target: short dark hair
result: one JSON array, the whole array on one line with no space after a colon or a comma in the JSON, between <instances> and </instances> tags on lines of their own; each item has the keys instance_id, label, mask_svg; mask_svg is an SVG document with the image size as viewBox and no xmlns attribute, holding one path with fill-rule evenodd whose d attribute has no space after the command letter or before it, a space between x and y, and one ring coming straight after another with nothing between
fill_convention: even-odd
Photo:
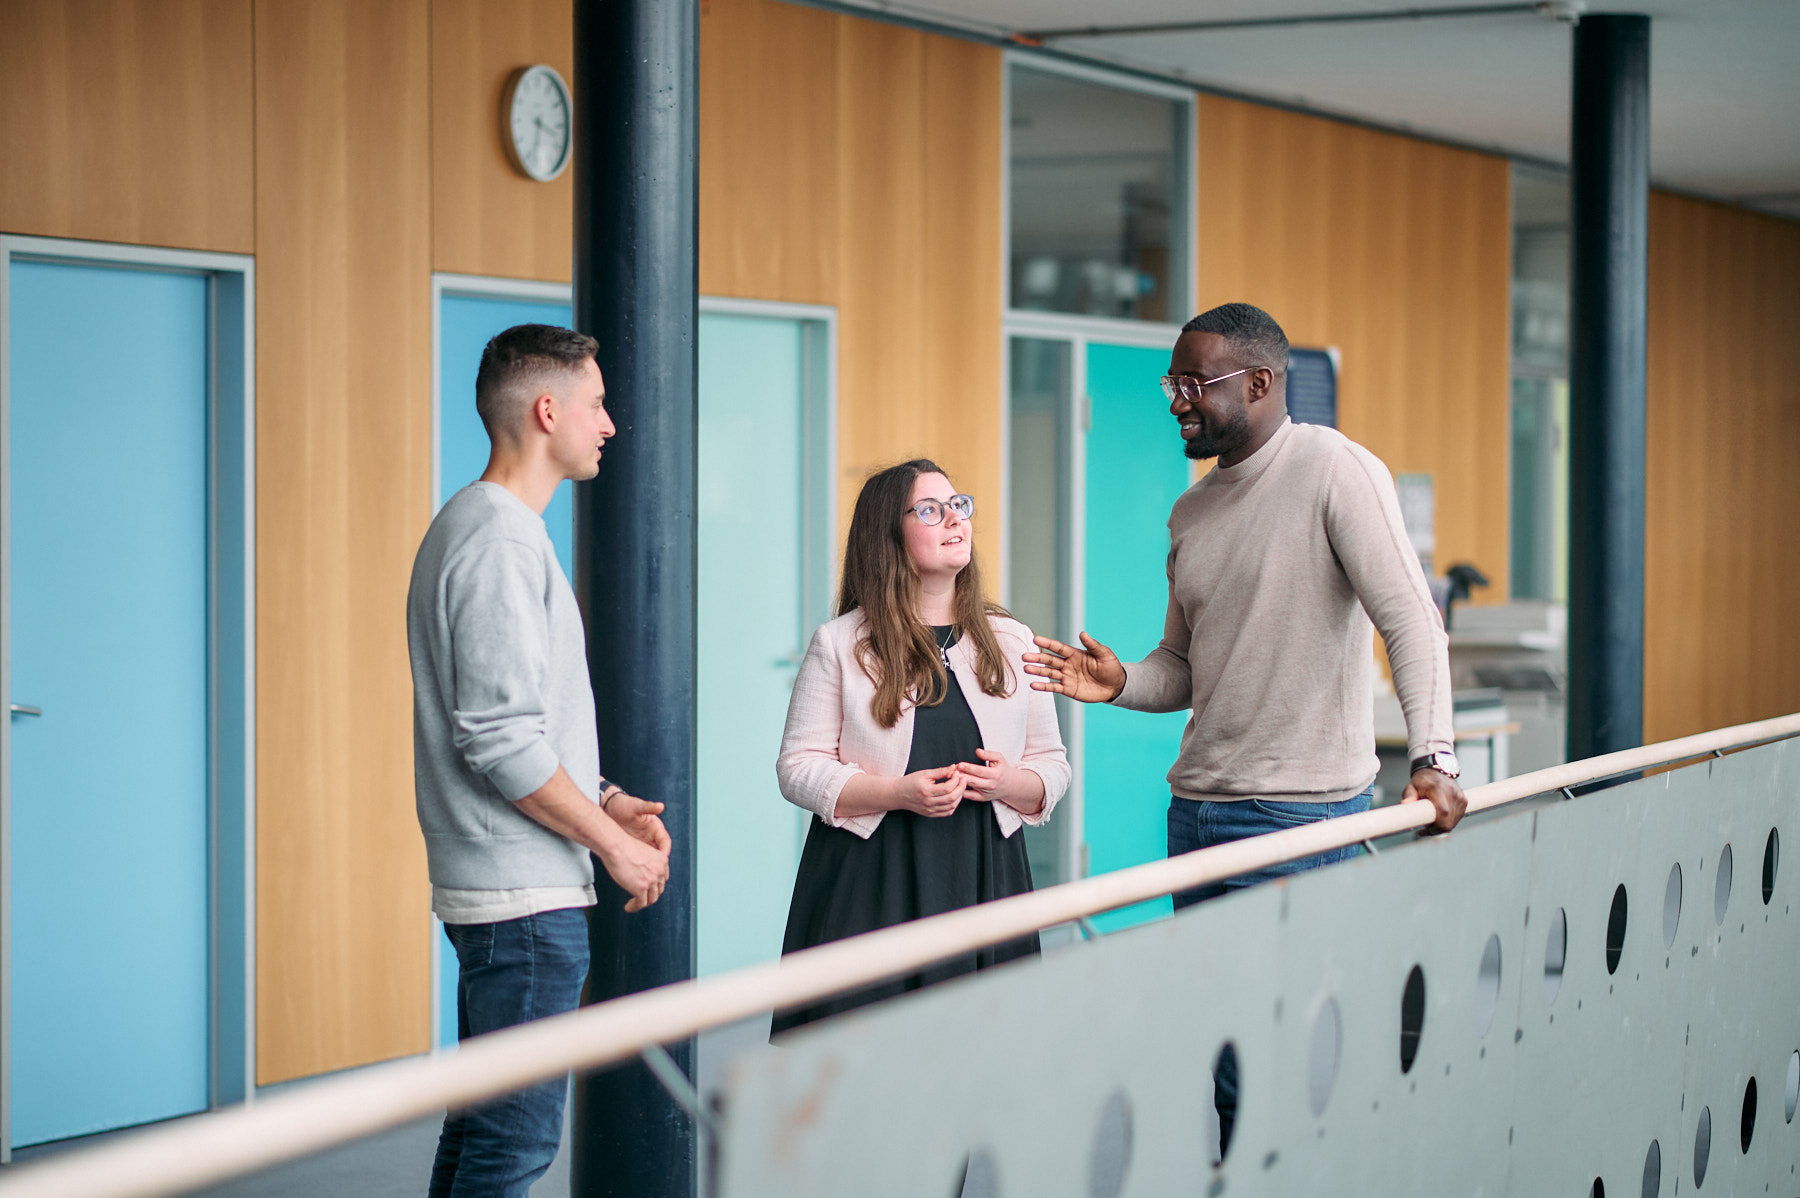
<instances>
[{"instance_id":1,"label":"short dark hair","mask_svg":"<svg viewBox=\"0 0 1800 1198\"><path fill-rule=\"evenodd\" d=\"M1182 333L1200 332L1220 335L1235 349L1244 355L1247 366L1267 366L1279 374L1287 370L1290 347L1287 337L1277 322L1263 310L1247 303L1233 302L1220 305L1189 320L1183 327Z\"/></svg>"},{"instance_id":2,"label":"short dark hair","mask_svg":"<svg viewBox=\"0 0 1800 1198\"><path fill-rule=\"evenodd\" d=\"M491 339L483 350L476 381L476 408L491 440L497 440L517 425L525 405L542 393L543 386L556 376L566 374L595 358L599 345L594 338L567 328L542 324L523 324L506 329Z\"/></svg>"}]
</instances>

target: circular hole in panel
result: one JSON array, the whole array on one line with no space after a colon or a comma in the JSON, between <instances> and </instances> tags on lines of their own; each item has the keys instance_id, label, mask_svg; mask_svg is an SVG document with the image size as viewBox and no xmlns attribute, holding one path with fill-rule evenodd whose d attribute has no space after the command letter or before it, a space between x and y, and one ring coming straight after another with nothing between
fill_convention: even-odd
<instances>
[{"instance_id":1,"label":"circular hole in panel","mask_svg":"<svg viewBox=\"0 0 1800 1198\"><path fill-rule=\"evenodd\" d=\"M1785 1083L1785 1118L1788 1123L1792 1123L1796 1113L1797 1106L1800 1106L1800 1051L1796 1051L1790 1056Z\"/></svg>"},{"instance_id":2,"label":"circular hole in panel","mask_svg":"<svg viewBox=\"0 0 1800 1198\"><path fill-rule=\"evenodd\" d=\"M1592 1182L1589 1193L1589 1198L1605 1198L1605 1189L1603 1179L1596 1177Z\"/></svg>"},{"instance_id":3,"label":"circular hole in panel","mask_svg":"<svg viewBox=\"0 0 1800 1198\"><path fill-rule=\"evenodd\" d=\"M1701 1111L1696 1131L1693 1159L1694 1183L1697 1188L1704 1184L1710 1150L1711 1120L1709 1106Z\"/></svg>"},{"instance_id":4,"label":"circular hole in panel","mask_svg":"<svg viewBox=\"0 0 1800 1198\"><path fill-rule=\"evenodd\" d=\"M1660 1191L1661 1156L1659 1141L1653 1140L1648 1150L1645 1161L1641 1189L1641 1198L1657 1198Z\"/></svg>"},{"instance_id":5,"label":"circular hole in panel","mask_svg":"<svg viewBox=\"0 0 1800 1198\"><path fill-rule=\"evenodd\" d=\"M1425 981L1421 966L1415 964L1408 974L1403 991L1401 1008L1400 1063L1403 1074L1410 1072L1417 1056L1425 1015Z\"/></svg>"},{"instance_id":6,"label":"circular hole in panel","mask_svg":"<svg viewBox=\"0 0 1800 1198\"><path fill-rule=\"evenodd\" d=\"M1553 1003L1559 991L1563 976L1567 944L1567 925L1565 911L1559 907L1550 921L1545 957L1545 994L1547 1003Z\"/></svg>"},{"instance_id":7,"label":"circular hole in panel","mask_svg":"<svg viewBox=\"0 0 1800 1198\"><path fill-rule=\"evenodd\" d=\"M1133 1120L1130 1102L1123 1091L1113 1091L1103 1105L1093 1139L1090 1161L1088 1195L1092 1198L1117 1198L1123 1191L1132 1153Z\"/></svg>"},{"instance_id":8,"label":"circular hole in panel","mask_svg":"<svg viewBox=\"0 0 1800 1198\"><path fill-rule=\"evenodd\" d=\"M1665 890L1665 899L1663 913L1663 936L1666 948L1672 948L1679 925L1682 903L1682 874L1680 864L1676 863L1671 868Z\"/></svg>"},{"instance_id":9,"label":"circular hole in panel","mask_svg":"<svg viewBox=\"0 0 1800 1198\"><path fill-rule=\"evenodd\" d=\"M1218 1120L1218 1139L1215 1145L1215 1163L1224 1163L1234 1138L1236 1113L1240 1103L1241 1088L1239 1059L1234 1044L1228 1040L1220 1048L1215 1058L1212 1071L1214 1086L1214 1107Z\"/></svg>"},{"instance_id":10,"label":"circular hole in panel","mask_svg":"<svg viewBox=\"0 0 1800 1198\"><path fill-rule=\"evenodd\" d=\"M999 1192L998 1169L993 1155L987 1148L977 1147L965 1157L961 1177L952 1192L952 1198L997 1198Z\"/></svg>"},{"instance_id":11,"label":"circular hole in panel","mask_svg":"<svg viewBox=\"0 0 1800 1198\"><path fill-rule=\"evenodd\" d=\"M1315 1117L1322 1116L1329 1102L1335 1083L1341 1055L1341 1016L1334 997L1327 997L1315 1019L1308 1056L1308 1092L1310 1109Z\"/></svg>"},{"instance_id":12,"label":"circular hole in panel","mask_svg":"<svg viewBox=\"0 0 1800 1198\"><path fill-rule=\"evenodd\" d=\"M1772 898L1779 862L1779 840L1778 831L1772 828L1767 839L1763 861L1762 876L1762 896L1764 904L1768 905Z\"/></svg>"},{"instance_id":13,"label":"circular hole in panel","mask_svg":"<svg viewBox=\"0 0 1800 1198\"><path fill-rule=\"evenodd\" d=\"M1720 857L1715 887L1715 922L1722 926L1728 909L1732 886L1733 856L1730 845L1725 845Z\"/></svg>"},{"instance_id":14,"label":"circular hole in panel","mask_svg":"<svg viewBox=\"0 0 1800 1198\"><path fill-rule=\"evenodd\" d=\"M1616 889L1612 900L1607 923L1605 954L1608 975L1616 972L1622 953L1627 923L1627 894L1624 885L1620 884Z\"/></svg>"},{"instance_id":15,"label":"circular hole in panel","mask_svg":"<svg viewBox=\"0 0 1800 1198\"><path fill-rule=\"evenodd\" d=\"M1743 1099L1740 1122L1740 1145L1742 1153L1747 1154L1753 1139L1757 1109L1757 1085L1756 1080L1753 1075L1747 1082Z\"/></svg>"},{"instance_id":16,"label":"circular hole in panel","mask_svg":"<svg viewBox=\"0 0 1800 1198\"><path fill-rule=\"evenodd\" d=\"M1485 1036L1491 1027L1499 1002L1502 968L1501 944L1497 934L1491 934L1484 948L1479 967L1474 1007L1475 1027L1478 1036Z\"/></svg>"}]
</instances>

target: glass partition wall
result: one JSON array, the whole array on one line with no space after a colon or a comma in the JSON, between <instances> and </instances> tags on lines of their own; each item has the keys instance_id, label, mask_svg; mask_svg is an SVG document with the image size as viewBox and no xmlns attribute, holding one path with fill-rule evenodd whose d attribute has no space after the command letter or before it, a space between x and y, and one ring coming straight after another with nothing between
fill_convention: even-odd
<instances>
[{"instance_id":1,"label":"glass partition wall","mask_svg":"<svg viewBox=\"0 0 1800 1198\"><path fill-rule=\"evenodd\" d=\"M1567 578L1569 255L1568 183L1564 175L1514 164L1513 172L1512 394L1511 411L1511 598L1566 602Z\"/></svg>"},{"instance_id":2,"label":"glass partition wall","mask_svg":"<svg viewBox=\"0 0 1800 1198\"><path fill-rule=\"evenodd\" d=\"M1167 511L1192 477L1157 382L1192 303L1193 95L1176 89L1017 56L1008 63L1007 515L1004 602L1035 631L1071 641L1080 629L1113 639L1122 656L1141 657L1161 634ZM1049 885L1163 856L1164 774L1176 751L1180 731L1163 718L1096 710L1058 699L1059 719L1074 771L1074 785L1048 826L1025 829L1036 884ZM1103 928L1136 921L1155 912L1138 909L1097 920Z\"/></svg>"},{"instance_id":3,"label":"glass partition wall","mask_svg":"<svg viewBox=\"0 0 1800 1198\"><path fill-rule=\"evenodd\" d=\"M1010 306L1016 309L1177 323L1186 318L1188 231L1186 191L1191 102L1015 64L1009 73Z\"/></svg>"}]
</instances>

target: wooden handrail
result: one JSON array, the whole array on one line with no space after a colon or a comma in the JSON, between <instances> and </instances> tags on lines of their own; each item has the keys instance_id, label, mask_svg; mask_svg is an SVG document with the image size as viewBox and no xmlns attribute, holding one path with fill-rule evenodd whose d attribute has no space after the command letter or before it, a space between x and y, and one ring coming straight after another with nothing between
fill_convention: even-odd
<instances>
[{"instance_id":1,"label":"wooden handrail","mask_svg":"<svg viewBox=\"0 0 1800 1198\"><path fill-rule=\"evenodd\" d=\"M1424 827L1434 818L1428 803L1406 803L1259 836L873 932L713 977L680 982L466 1041L451 1053L406 1060L299 1087L270 1098L121 1136L91 1148L0 1172L0 1193L7 1198L152 1198L212 1185L452 1108L467 1106L558 1075L616 1064L650 1048L774 1009L810 1003L1042 929L1335 848ZM1470 812L1627 774L1800 734L1800 713L1593 758L1474 788L1468 792Z\"/></svg>"}]
</instances>

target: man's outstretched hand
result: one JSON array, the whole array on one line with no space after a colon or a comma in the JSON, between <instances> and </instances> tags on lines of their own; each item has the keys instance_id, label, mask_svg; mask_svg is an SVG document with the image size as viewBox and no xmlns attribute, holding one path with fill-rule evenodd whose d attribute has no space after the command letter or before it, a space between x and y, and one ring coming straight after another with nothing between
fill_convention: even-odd
<instances>
[{"instance_id":1,"label":"man's outstretched hand","mask_svg":"<svg viewBox=\"0 0 1800 1198\"><path fill-rule=\"evenodd\" d=\"M1082 631L1079 635L1085 649L1078 649L1044 636L1035 636L1035 644L1044 652L1024 654L1027 672L1047 680L1032 682L1033 689L1059 693L1082 702L1109 702L1121 692L1126 682L1125 669L1111 650Z\"/></svg>"},{"instance_id":2,"label":"man's outstretched hand","mask_svg":"<svg viewBox=\"0 0 1800 1198\"><path fill-rule=\"evenodd\" d=\"M1404 791L1401 802L1428 801L1436 811L1436 819L1424 831L1429 834L1447 832L1454 828L1466 812L1467 800L1458 782L1435 769L1425 768L1413 773L1409 784Z\"/></svg>"}]
</instances>

